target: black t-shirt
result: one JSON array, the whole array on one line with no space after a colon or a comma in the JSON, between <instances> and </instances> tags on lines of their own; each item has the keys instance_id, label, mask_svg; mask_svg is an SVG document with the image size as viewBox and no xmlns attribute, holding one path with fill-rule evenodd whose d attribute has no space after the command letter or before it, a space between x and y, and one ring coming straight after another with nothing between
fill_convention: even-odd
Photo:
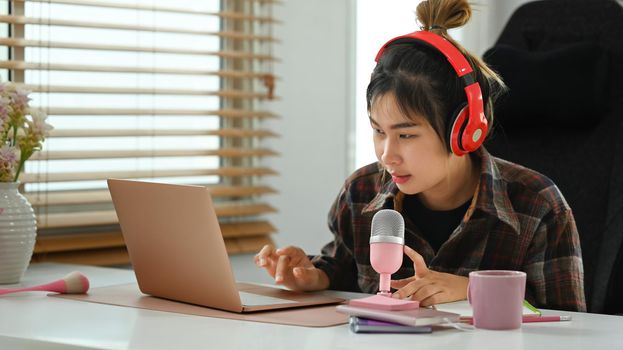
<instances>
[{"instance_id":1,"label":"black t-shirt","mask_svg":"<svg viewBox=\"0 0 623 350\"><path fill-rule=\"evenodd\" d=\"M443 211L432 210L428 208L422 203L417 195L405 195L403 203L403 215L407 218L418 228L424 239L426 239L434 250L438 251L442 244L449 238L452 233L460 223L472 200L470 199L460 206L454 209Z\"/></svg>"}]
</instances>

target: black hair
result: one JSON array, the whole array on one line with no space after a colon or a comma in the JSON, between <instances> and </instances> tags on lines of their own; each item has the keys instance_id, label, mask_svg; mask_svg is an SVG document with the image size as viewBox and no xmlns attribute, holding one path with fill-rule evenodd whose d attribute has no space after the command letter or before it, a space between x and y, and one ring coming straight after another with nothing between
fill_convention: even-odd
<instances>
[{"instance_id":1,"label":"black hair","mask_svg":"<svg viewBox=\"0 0 623 350\"><path fill-rule=\"evenodd\" d=\"M459 78L451 65L442 53L424 43L415 42L403 43L389 44L373 71L367 90L367 106L369 114L373 104L381 97L388 93L392 93L402 113L409 118L416 116L425 118L444 142L449 153L448 129L452 127L450 119L467 103L463 80ZM474 75L481 88L485 110L485 114L489 122L490 129L493 121L492 100L490 93L490 82L474 64L470 62L474 70Z\"/></svg>"},{"instance_id":2,"label":"black hair","mask_svg":"<svg viewBox=\"0 0 623 350\"><path fill-rule=\"evenodd\" d=\"M401 111L408 119L418 116L425 118L444 142L448 152L451 152L448 138L451 120L467 102L463 83L443 54L426 43L413 39L413 42L394 42L387 47L373 71L367 90L367 108L369 114L373 104L381 97L392 92ZM493 103L507 88L496 73L477 57L471 54L449 36L446 30L464 25L471 17L471 8L467 0L425 0L418 4L416 13L423 30L430 31L445 38L460 51L472 67L475 80L479 83L482 93L485 116L488 120L489 132L493 129Z\"/></svg>"}]
</instances>

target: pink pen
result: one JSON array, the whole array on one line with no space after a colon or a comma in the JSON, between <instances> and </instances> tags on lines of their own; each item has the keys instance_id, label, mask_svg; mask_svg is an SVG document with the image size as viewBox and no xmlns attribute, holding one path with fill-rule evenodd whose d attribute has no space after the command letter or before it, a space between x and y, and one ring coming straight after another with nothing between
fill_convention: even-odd
<instances>
[{"instance_id":1,"label":"pink pen","mask_svg":"<svg viewBox=\"0 0 623 350\"><path fill-rule=\"evenodd\" d=\"M526 315L528 316L523 316L522 321L523 323L542 322L554 322L567 321L571 321L571 316L546 316L530 315ZM461 321L466 323L473 324L473 317L460 317Z\"/></svg>"},{"instance_id":2,"label":"pink pen","mask_svg":"<svg viewBox=\"0 0 623 350\"><path fill-rule=\"evenodd\" d=\"M552 322L567 321L571 321L571 316L523 316L523 323L538 322Z\"/></svg>"}]
</instances>

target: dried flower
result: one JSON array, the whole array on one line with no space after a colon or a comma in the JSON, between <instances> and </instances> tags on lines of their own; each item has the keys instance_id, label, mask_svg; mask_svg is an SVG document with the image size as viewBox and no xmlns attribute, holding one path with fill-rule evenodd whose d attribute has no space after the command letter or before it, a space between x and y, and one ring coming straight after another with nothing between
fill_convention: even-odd
<instances>
[{"instance_id":1,"label":"dried flower","mask_svg":"<svg viewBox=\"0 0 623 350\"><path fill-rule=\"evenodd\" d=\"M29 96L30 92L10 82L0 84L0 182L6 182L17 181L26 161L37 151L42 149L43 142L53 128L46 122L47 116L43 111L29 107Z\"/></svg>"},{"instance_id":2,"label":"dried flower","mask_svg":"<svg viewBox=\"0 0 623 350\"><path fill-rule=\"evenodd\" d=\"M6 144L0 148L0 182L10 182L14 181L15 176L14 172L18 163L19 155L18 156L19 151L14 147Z\"/></svg>"}]
</instances>

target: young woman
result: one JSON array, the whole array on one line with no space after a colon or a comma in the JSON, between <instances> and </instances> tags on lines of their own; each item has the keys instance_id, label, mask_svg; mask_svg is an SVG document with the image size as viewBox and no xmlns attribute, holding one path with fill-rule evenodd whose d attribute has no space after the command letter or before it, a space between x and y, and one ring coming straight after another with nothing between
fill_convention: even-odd
<instances>
[{"instance_id":1,"label":"young woman","mask_svg":"<svg viewBox=\"0 0 623 350\"><path fill-rule=\"evenodd\" d=\"M367 91L369 117L378 162L359 169L347 179L329 213L329 225L335 239L323 248L321 255L309 257L299 248L290 246L282 249L266 246L255 256L256 265L266 269L276 282L294 290L335 289L376 293L378 288L378 274L372 269L369 259L370 222L377 211L388 208L400 211L405 220L405 254L409 257L393 278L394 297L418 300L423 306L465 299L469 272L488 269L521 270L527 273L526 299L538 307L586 311L583 287L583 273L579 238L571 210L553 182L537 172L491 156L481 145L493 121L492 101L504 88L503 83L482 61L470 54L448 36L447 30L464 25L472 14L466 0L427 0L418 5L416 14L423 30L390 40L380 51Z\"/></svg>"}]
</instances>

